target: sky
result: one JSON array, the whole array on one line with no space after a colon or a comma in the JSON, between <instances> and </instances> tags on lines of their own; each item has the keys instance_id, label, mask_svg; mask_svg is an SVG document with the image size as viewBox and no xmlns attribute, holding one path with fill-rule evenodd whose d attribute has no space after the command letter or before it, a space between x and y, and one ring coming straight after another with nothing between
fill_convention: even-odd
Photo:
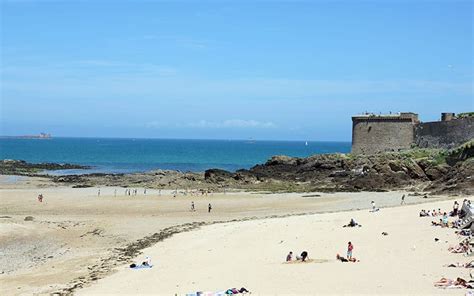
<instances>
[{"instance_id":1,"label":"sky","mask_svg":"<svg viewBox=\"0 0 474 296\"><path fill-rule=\"evenodd\" d=\"M242 139L341 141L351 141L351 116L365 112L383 113L405 111L418 112L422 121L438 121L441 112L457 112L474 111L473 71L473 1L465 1L149 1L1 1L0 135L21 135L48 132L54 136L93 137Z\"/></svg>"}]
</instances>

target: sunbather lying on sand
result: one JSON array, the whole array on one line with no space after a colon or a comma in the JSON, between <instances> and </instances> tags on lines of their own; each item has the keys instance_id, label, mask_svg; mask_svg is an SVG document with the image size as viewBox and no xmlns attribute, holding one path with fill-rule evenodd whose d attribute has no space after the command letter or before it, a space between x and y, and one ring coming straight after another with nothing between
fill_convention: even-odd
<instances>
[{"instance_id":1,"label":"sunbather lying on sand","mask_svg":"<svg viewBox=\"0 0 474 296\"><path fill-rule=\"evenodd\" d=\"M250 293L249 290L248 290L244 287L243 287L238 290L235 288L233 288L226 290L225 294L230 295L242 293Z\"/></svg>"},{"instance_id":2,"label":"sunbather lying on sand","mask_svg":"<svg viewBox=\"0 0 474 296\"><path fill-rule=\"evenodd\" d=\"M435 286L441 288L465 288L472 289L472 286L466 282L467 281L461 278L457 278L456 280L453 280L445 278L441 278L440 280L434 283Z\"/></svg>"},{"instance_id":3,"label":"sunbather lying on sand","mask_svg":"<svg viewBox=\"0 0 474 296\"><path fill-rule=\"evenodd\" d=\"M448 250L452 253L465 253L470 250L469 243L470 242L464 241L466 242L462 242L457 246L453 247L449 247Z\"/></svg>"},{"instance_id":4,"label":"sunbather lying on sand","mask_svg":"<svg viewBox=\"0 0 474 296\"><path fill-rule=\"evenodd\" d=\"M345 259L347 258L340 256L338 253L336 256L337 260L340 260L342 262L356 262L360 261L358 260L354 257L353 257L349 259Z\"/></svg>"},{"instance_id":5,"label":"sunbather lying on sand","mask_svg":"<svg viewBox=\"0 0 474 296\"><path fill-rule=\"evenodd\" d=\"M472 262L464 263L465 264L458 263L446 265L446 267L455 267L470 268L474 268L474 261L470 261Z\"/></svg>"}]
</instances>

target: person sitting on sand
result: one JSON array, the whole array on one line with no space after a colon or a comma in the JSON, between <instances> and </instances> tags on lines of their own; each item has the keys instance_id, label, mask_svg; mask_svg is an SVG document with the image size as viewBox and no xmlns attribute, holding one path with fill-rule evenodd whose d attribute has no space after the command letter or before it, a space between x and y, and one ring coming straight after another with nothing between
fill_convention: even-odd
<instances>
[{"instance_id":1,"label":"person sitting on sand","mask_svg":"<svg viewBox=\"0 0 474 296\"><path fill-rule=\"evenodd\" d=\"M361 225L359 225L352 217L350 221L347 225L342 226L345 227L353 227L357 226L361 227Z\"/></svg>"},{"instance_id":2,"label":"person sitting on sand","mask_svg":"<svg viewBox=\"0 0 474 296\"><path fill-rule=\"evenodd\" d=\"M471 289L473 288L472 285L468 284L467 281L463 279L458 277L456 280L451 280L446 278L442 278L438 281L434 283L435 286L441 288L463 288Z\"/></svg>"},{"instance_id":3,"label":"person sitting on sand","mask_svg":"<svg viewBox=\"0 0 474 296\"><path fill-rule=\"evenodd\" d=\"M443 222L441 218L439 221L440 222L432 221L432 226L443 226Z\"/></svg>"},{"instance_id":4,"label":"person sitting on sand","mask_svg":"<svg viewBox=\"0 0 474 296\"><path fill-rule=\"evenodd\" d=\"M290 251L287 256L286 258L286 262L291 262L292 260L293 253L294 252Z\"/></svg>"},{"instance_id":5,"label":"person sitting on sand","mask_svg":"<svg viewBox=\"0 0 474 296\"><path fill-rule=\"evenodd\" d=\"M149 266L153 265L151 263L151 258L148 256L147 255L144 262L142 262L143 267L144 266Z\"/></svg>"},{"instance_id":6,"label":"person sitting on sand","mask_svg":"<svg viewBox=\"0 0 474 296\"><path fill-rule=\"evenodd\" d=\"M300 256L295 257L297 258L295 259L300 260L303 262L305 262L306 259L309 259L308 253L307 251L303 251Z\"/></svg>"},{"instance_id":7,"label":"person sitting on sand","mask_svg":"<svg viewBox=\"0 0 474 296\"><path fill-rule=\"evenodd\" d=\"M419 214L419 217L426 217L427 216L427 212L423 209L422 209Z\"/></svg>"},{"instance_id":8,"label":"person sitting on sand","mask_svg":"<svg viewBox=\"0 0 474 296\"><path fill-rule=\"evenodd\" d=\"M38 197L37 196L39 202L42 202L43 200L43 195L41 194L39 194Z\"/></svg>"}]
</instances>

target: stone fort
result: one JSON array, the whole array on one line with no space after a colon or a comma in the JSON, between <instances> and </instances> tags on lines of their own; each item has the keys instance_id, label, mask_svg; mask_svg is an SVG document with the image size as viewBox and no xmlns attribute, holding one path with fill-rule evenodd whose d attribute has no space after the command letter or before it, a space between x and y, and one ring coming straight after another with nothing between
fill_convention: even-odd
<instances>
[{"instance_id":1,"label":"stone fort","mask_svg":"<svg viewBox=\"0 0 474 296\"><path fill-rule=\"evenodd\" d=\"M418 114L410 112L401 112L403 113L381 115L369 114L357 115L352 117L352 153L359 154L373 154L386 151L399 151L415 147L426 148L452 148L474 138L474 113L462 113L457 116L453 113L441 113L441 121L429 122L420 122Z\"/></svg>"}]
</instances>

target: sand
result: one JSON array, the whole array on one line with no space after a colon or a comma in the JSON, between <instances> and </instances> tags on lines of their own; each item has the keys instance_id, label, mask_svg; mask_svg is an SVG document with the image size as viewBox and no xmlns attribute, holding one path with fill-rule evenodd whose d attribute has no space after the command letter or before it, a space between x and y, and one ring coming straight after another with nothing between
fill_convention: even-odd
<instances>
[{"instance_id":1,"label":"sand","mask_svg":"<svg viewBox=\"0 0 474 296\"><path fill-rule=\"evenodd\" d=\"M118 272L90 287L79 291L77 295L135 294L159 293L165 295L182 294L195 291L216 291L243 286L255 293L264 295L311 294L392 294L407 295L460 294L460 291L446 291L433 287L433 282L443 277L454 278L458 277L469 278L468 269L442 267L446 264L456 262L467 262L468 258L447 251L449 245L459 240L452 229L439 228L430 226L431 218L418 218L418 211L426 205L418 205L384 209L376 213L370 213L366 210L353 212L333 213L213 225L192 232L179 234L166 241L144 250L144 254L153 258L154 268L144 270L131 270L123 265ZM289 250L299 253L305 249L316 262L293 264L282 263ZM361 262L353 263L343 263L335 260L336 253L345 254L348 240L355 244L354 255ZM341 228L352 216L364 226L359 228ZM447 209L452 205L451 201L433 203L433 207ZM381 232L388 232L384 237ZM441 239L435 243L434 238Z\"/></svg>"},{"instance_id":2,"label":"sand","mask_svg":"<svg viewBox=\"0 0 474 296\"><path fill-rule=\"evenodd\" d=\"M442 267L447 263L468 261L463 255L449 253L446 248L459 240L452 229L443 229L430 226L431 218L418 218L419 209L451 208L453 198L444 196L427 199L411 196L406 198L408 205L399 208L400 198L405 192L359 193L262 194L239 192L196 197L182 194L175 198L170 191L148 191L145 197L141 188L138 196L125 196L123 188L101 188L101 197L97 196L98 188L80 188L58 187L33 178L14 180L1 176L0 181L0 267L0 295L25 295L71 291L80 295L123 294L182 294L194 291L214 291L243 286L258 294L355 294L448 294L461 292L440 290L433 287L433 282L442 277L467 277L468 270ZM282 264L289 250L296 253L306 249L314 262L303 264ZM356 264L335 262L336 253L344 254L348 239L355 244L354 256L362 261ZM130 270L128 264L142 261L145 255L151 256L155 265L152 269ZM352 217L362 224L362 228L342 228ZM372 199L383 209L375 214L367 212ZM44 203L37 202L36 197L40 192L45 196ZM195 201L197 212L190 212L190 201ZM207 205L211 201L214 210L207 214ZM24 221L25 216L34 216L34 221ZM232 220L239 222L217 223ZM380 235L385 231L389 236Z\"/></svg>"}]
</instances>

